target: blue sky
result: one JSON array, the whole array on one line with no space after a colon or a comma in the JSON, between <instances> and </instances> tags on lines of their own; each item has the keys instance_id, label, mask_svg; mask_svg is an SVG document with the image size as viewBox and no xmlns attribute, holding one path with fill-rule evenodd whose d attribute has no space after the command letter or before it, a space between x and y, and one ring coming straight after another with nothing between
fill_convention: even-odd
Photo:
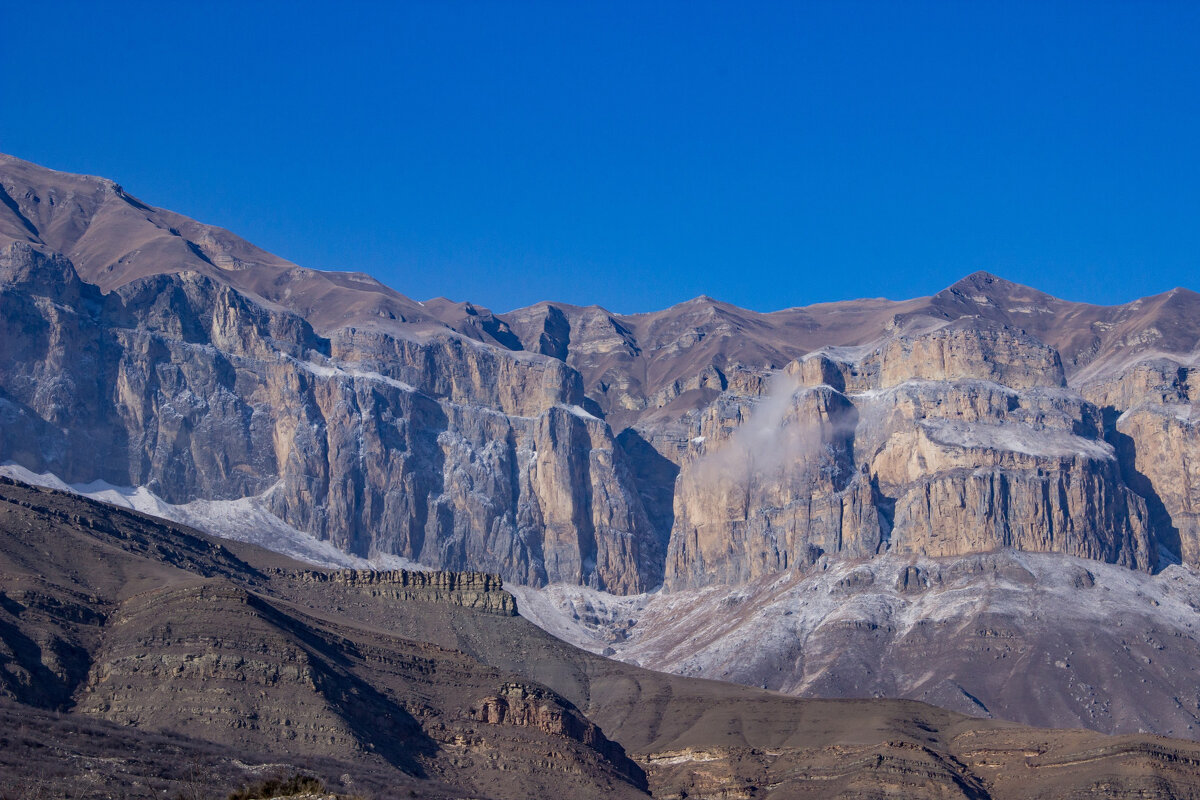
<instances>
[{"instance_id":1,"label":"blue sky","mask_svg":"<svg viewBox=\"0 0 1200 800\"><path fill-rule=\"evenodd\" d=\"M1112 304L1179 286L1200 287L1200 3L1007 2L588 3L452 2L362 3L9 3L0 12L0 150L59 169L111 176L144 200L224 227L307 267L364 270L413 297L447 296L505 310L549 298L631 312L662 308L702 293L761 310L860 296L908 297L933 292L981 268L1071 299Z\"/></svg>"}]
</instances>

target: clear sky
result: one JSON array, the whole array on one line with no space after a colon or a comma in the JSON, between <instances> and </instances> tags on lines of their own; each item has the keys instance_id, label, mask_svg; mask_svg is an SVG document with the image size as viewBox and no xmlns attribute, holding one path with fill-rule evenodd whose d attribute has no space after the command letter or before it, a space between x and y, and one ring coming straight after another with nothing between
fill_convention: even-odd
<instances>
[{"instance_id":1,"label":"clear sky","mask_svg":"<svg viewBox=\"0 0 1200 800\"><path fill-rule=\"evenodd\" d=\"M631 312L661 308L703 293L760 311L858 296L906 297L933 292L982 268L1070 299L1114 303L1179 286L1200 287L1200 3L1138 2L642 2L144 3L58 2L5 3L0 10L0 150L58 169L110 176L143 200L219 225L304 266L366 271L416 299L442 295L505 310L547 298Z\"/></svg>"}]
</instances>

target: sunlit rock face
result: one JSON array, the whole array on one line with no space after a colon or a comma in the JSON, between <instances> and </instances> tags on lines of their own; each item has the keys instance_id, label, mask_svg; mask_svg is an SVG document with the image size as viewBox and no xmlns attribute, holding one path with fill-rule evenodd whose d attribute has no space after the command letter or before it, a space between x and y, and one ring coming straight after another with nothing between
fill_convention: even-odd
<instances>
[{"instance_id":1,"label":"sunlit rock face","mask_svg":"<svg viewBox=\"0 0 1200 800\"><path fill-rule=\"evenodd\" d=\"M561 580L622 592L642 591L661 581L662 549L631 482L629 467L607 424L583 409L585 401L578 373L555 359L518 357L459 337L434 336L418 342L347 330L322 338L307 322L195 273L151 276L128 284L107 295L80 280L69 261L17 243L0 255L0 381L4 388L0 442L4 460L72 482L103 480L118 486L145 486L167 502L260 496L268 510L295 527L359 555L389 553L448 568L471 563L529 585Z\"/></svg>"},{"instance_id":2,"label":"sunlit rock face","mask_svg":"<svg viewBox=\"0 0 1200 800\"><path fill-rule=\"evenodd\" d=\"M1101 410L1067 387L1056 351L1010 328L955 324L926 333L892 339L854 362L817 353L790 364L763 396L716 404L701 420L700 449L681 471L667 571L668 585L674 588L750 580L827 553L861 557L887 551L933 557L958 556L1005 548L1083 556L1148 571L1157 563L1145 500L1124 484L1114 448L1105 440Z\"/></svg>"},{"instance_id":3,"label":"sunlit rock face","mask_svg":"<svg viewBox=\"0 0 1200 800\"><path fill-rule=\"evenodd\" d=\"M298 531L358 555L396 554L437 568L485 570L527 585L567 582L623 593L740 583L828 558L868 558L888 553L950 558L1005 548L1086 557L1145 571L1175 560L1200 566L1195 412L1200 335L1200 296L1182 289L1111 308L1067 302L980 272L933 296L904 301L869 299L758 313L703 297L654 313L620 314L600 308L543 303L504 314L445 298L416 302L359 273L320 272L295 266L221 230L139 202L111 181L59 173L0 156L0 185L8 199L0 208L0 460L68 482L143 488L168 504L246 499Z\"/></svg>"},{"instance_id":4,"label":"sunlit rock face","mask_svg":"<svg viewBox=\"0 0 1200 800\"><path fill-rule=\"evenodd\" d=\"M1108 436L1119 456L1125 481L1146 499L1160 546L1167 553L1192 566L1200 565L1200 368L1182 365L1173 359L1157 359L1137 364L1116 378L1084 386L1082 391L1104 410L1108 427Z\"/></svg>"}]
</instances>

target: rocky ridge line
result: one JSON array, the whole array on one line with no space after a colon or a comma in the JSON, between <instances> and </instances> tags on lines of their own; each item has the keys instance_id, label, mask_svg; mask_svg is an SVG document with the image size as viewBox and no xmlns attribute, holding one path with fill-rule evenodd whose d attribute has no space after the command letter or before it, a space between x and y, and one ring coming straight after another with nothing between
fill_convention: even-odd
<instances>
[{"instance_id":1,"label":"rocky ridge line","mask_svg":"<svg viewBox=\"0 0 1200 800\"><path fill-rule=\"evenodd\" d=\"M503 582L498 575L491 574L438 571L372 570L290 571L275 568L267 574L307 584L331 583L363 590L371 597L386 598L401 602L425 602L448 603L475 610L515 617L518 613L516 599L503 589Z\"/></svg>"}]
</instances>

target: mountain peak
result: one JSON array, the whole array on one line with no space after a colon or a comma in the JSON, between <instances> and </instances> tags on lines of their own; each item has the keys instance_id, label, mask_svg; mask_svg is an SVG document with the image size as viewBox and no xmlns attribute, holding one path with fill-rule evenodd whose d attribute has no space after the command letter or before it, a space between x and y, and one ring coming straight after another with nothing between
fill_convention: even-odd
<instances>
[{"instance_id":1,"label":"mountain peak","mask_svg":"<svg viewBox=\"0 0 1200 800\"><path fill-rule=\"evenodd\" d=\"M979 270L964 277L947 288L952 291L964 289L1009 288L1014 288L1020 285L989 272L983 270Z\"/></svg>"},{"instance_id":2,"label":"mountain peak","mask_svg":"<svg viewBox=\"0 0 1200 800\"><path fill-rule=\"evenodd\" d=\"M953 296L976 303L986 300L990 302L1017 299L1042 303L1054 301L1056 298L1032 287L1014 282L983 270L969 274L937 294L938 299Z\"/></svg>"}]
</instances>

